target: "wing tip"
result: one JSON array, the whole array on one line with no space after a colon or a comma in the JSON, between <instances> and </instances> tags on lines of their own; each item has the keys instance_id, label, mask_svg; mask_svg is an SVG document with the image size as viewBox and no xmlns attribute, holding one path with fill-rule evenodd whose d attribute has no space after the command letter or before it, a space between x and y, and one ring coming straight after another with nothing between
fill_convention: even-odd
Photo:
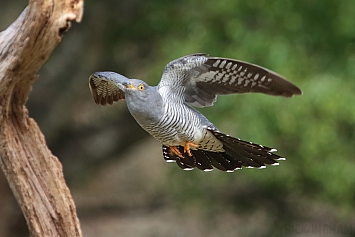
<instances>
[{"instance_id":1,"label":"wing tip","mask_svg":"<svg viewBox=\"0 0 355 237\"><path fill-rule=\"evenodd\" d=\"M291 97L290 98L294 96L300 95L304 94L303 93L297 86L293 85L294 87L290 90L286 92L285 93L283 96L287 97Z\"/></svg>"},{"instance_id":2,"label":"wing tip","mask_svg":"<svg viewBox=\"0 0 355 237\"><path fill-rule=\"evenodd\" d=\"M116 102L120 100L125 99L124 93L115 82L117 75L121 78L125 78L125 77L116 73L112 72L95 72L89 76L89 88L92 95L95 103L103 106L107 105L111 105Z\"/></svg>"}]
</instances>

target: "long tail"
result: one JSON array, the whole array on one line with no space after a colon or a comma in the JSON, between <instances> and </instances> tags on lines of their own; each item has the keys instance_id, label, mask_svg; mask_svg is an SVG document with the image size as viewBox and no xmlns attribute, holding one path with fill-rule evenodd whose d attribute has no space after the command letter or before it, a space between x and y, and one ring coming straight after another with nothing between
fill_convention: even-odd
<instances>
[{"instance_id":1,"label":"long tail","mask_svg":"<svg viewBox=\"0 0 355 237\"><path fill-rule=\"evenodd\" d=\"M181 158L171 151L169 147L163 145L163 153L164 159L168 162L176 162L179 167L185 170L191 170L197 168L206 171L211 171L214 167L220 170L228 172L232 172L243 167L252 168L265 168L267 164L274 166L279 164L276 160L286 160L282 157L273 153L276 149L271 148L238 139L214 130L210 130L216 138L220 140L223 144L224 152L215 152L200 150L191 150L192 156L190 156L186 153L184 153L184 148L181 146L177 147L184 158Z\"/></svg>"}]
</instances>

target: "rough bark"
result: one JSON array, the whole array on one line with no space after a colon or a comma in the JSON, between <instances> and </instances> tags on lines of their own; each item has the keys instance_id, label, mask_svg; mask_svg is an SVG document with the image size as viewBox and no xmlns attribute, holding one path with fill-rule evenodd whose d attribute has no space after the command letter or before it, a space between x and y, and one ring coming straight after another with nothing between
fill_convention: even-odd
<instances>
[{"instance_id":1,"label":"rough bark","mask_svg":"<svg viewBox=\"0 0 355 237\"><path fill-rule=\"evenodd\" d=\"M30 0L29 4L15 22L4 31L0 33L0 165L6 177L11 189L21 208L26 220L31 236L81 236L80 224L77 217L75 205L64 179L60 162L49 150L42 134L35 121L29 117L25 104L33 82L37 78L36 74L49 57L54 49L60 42L64 34L70 26L71 21L81 21L83 9L83 0Z\"/></svg>"}]
</instances>

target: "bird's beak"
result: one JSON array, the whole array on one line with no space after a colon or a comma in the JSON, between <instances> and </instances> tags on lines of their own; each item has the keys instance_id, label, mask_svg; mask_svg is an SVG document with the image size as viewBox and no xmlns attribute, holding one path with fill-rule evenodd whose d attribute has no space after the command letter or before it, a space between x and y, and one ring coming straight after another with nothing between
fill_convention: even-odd
<instances>
[{"instance_id":1,"label":"bird's beak","mask_svg":"<svg viewBox=\"0 0 355 237\"><path fill-rule=\"evenodd\" d=\"M134 86L128 83L123 83L124 86L129 89L136 89Z\"/></svg>"}]
</instances>

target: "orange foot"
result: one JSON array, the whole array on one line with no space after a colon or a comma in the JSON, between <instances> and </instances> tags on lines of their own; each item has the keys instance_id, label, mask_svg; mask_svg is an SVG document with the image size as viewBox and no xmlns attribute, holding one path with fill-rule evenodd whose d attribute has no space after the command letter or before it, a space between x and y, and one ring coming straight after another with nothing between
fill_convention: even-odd
<instances>
[{"instance_id":1,"label":"orange foot","mask_svg":"<svg viewBox=\"0 0 355 237\"><path fill-rule=\"evenodd\" d=\"M186 141L184 146L184 150L185 154L187 152L189 156L192 156L190 149L190 145L191 146L195 148L198 148L199 146L193 143Z\"/></svg>"},{"instance_id":2,"label":"orange foot","mask_svg":"<svg viewBox=\"0 0 355 237\"><path fill-rule=\"evenodd\" d=\"M169 146L170 150L176 155L181 158L183 158L182 154L181 153L177 148L176 146Z\"/></svg>"}]
</instances>

